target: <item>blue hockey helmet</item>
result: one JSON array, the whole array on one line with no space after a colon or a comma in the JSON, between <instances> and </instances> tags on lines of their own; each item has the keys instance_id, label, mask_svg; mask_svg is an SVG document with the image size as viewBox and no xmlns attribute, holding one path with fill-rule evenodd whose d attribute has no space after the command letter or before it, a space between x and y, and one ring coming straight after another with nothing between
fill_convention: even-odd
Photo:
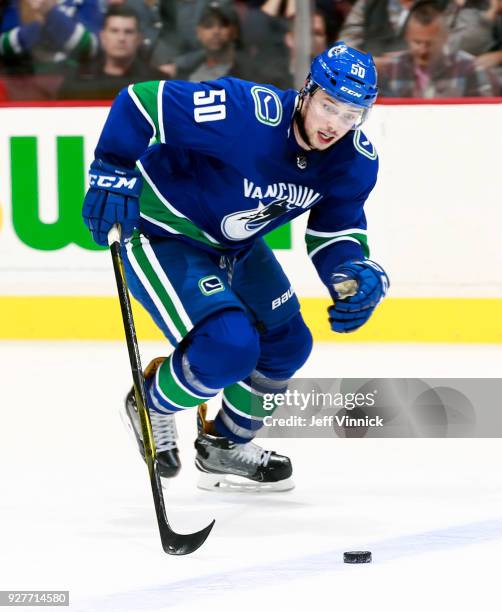
<instances>
[{"instance_id":1,"label":"blue hockey helmet","mask_svg":"<svg viewBox=\"0 0 502 612\"><path fill-rule=\"evenodd\" d=\"M348 46L342 41L338 41L331 47L313 59L303 93L313 93L319 87L336 100L369 110L375 101L378 93L377 84L377 71L371 54L366 54Z\"/></svg>"}]
</instances>

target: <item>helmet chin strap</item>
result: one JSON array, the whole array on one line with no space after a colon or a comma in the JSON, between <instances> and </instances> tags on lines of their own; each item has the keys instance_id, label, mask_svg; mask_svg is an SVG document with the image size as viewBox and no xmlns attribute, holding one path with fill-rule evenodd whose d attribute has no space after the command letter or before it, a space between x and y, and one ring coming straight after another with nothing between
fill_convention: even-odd
<instances>
[{"instance_id":1,"label":"helmet chin strap","mask_svg":"<svg viewBox=\"0 0 502 612\"><path fill-rule=\"evenodd\" d=\"M295 112L293 119L297 126L299 134L303 141L306 143L310 150L314 149L311 142L309 137L306 132L305 127L303 116L301 114L298 109Z\"/></svg>"},{"instance_id":2,"label":"helmet chin strap","mask_svg":"<svg viewBox=\"0 0 502 612\"><path fill-rule=\"evenodd\" d=\"M310 150L314 149L309 137L306 132L305 126L304 119L302 115L302 110L306 94L305 89L300 92L299 97L298 104L295 110L293 118L293 122L297 122L296 123L301 139L306 143Z\"/></svg>"}]
</instances>

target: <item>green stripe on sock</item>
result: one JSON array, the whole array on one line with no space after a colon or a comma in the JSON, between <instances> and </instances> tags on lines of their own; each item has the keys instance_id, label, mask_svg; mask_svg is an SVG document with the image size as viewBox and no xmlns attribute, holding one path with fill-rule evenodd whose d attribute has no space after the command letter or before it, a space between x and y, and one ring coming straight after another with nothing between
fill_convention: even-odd
<instances>
[{"instance_id":1,"label":"green stripe on sock","mask_svg":"<svg viewBox=\"0 0 502 612\"><path fill-rule=\"evenodd\" d=\"M159 369L158 374L158 382L161 390L165 396L175 404L188 408L196 406L204 402L205 400L191 394L184 390L176 381L171 371L171 365L172 355L167 359L165 360Z\"/></svg>"},{"instance_id":2,"label":"green stripe on sock","mask_svg":"<svg viewBox=\"0 0 502 612\"><path fill-rule=\"evenodd\" d=\"M223 395L226 400L239 411L247 415L259 418L262 418L273 413L273 410L268 409L268 410L263 407L264 399L262 395L258 395L247 389L239 383L237 383L224 389ZM273 394L265 394L268 401L269 397Z\"/></svg>"},{"instance_id":3,"label":"green stripe on sock","mask_svg":"<svg viewBox=\"0 0 502 612\"><path fill-rule=\"evenodd\" d=\"M137 232L131 240L132 249L132 253L151 285L156 294L159 298L172 322L183 338L189 331L177 311L166 289L163 285L147 257L141 244L141 240Z\"/></svg>"}]
</instances>

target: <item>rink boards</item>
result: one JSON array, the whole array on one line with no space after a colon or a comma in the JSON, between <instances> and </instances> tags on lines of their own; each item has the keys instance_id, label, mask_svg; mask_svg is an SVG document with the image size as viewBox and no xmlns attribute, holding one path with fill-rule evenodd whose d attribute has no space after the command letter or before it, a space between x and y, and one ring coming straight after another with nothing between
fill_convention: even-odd
<instances>
[{"instance_id":1,"label":"rink boards","mask_svg":"<svg viewBox=\"0 0 502 612\"><path fill-rule=\"evenodd\" d=\"M502 255L498 246L502 215L500 204L500 153L502 102L493 100L488 104L377 105L365 130L376 145L380 156L380 178L367 206L371 256L388 270L392 281L390 296L364 329L348 337L331 334L326 319L326 293L306 255L303 237L306 218L272 237L272 243L302 301L303 312L317 340L353 341L502 342ZM85 190L85 170L93 155L93 149L109 108L105 106L0 108L0 307L1 311L0 338L67 338L112 339L122 337L109 254L96 250L80 220L81 199ZM140 337L154 339L161 337L144 312L137 311Z\"/></svg>"}]
</instances>

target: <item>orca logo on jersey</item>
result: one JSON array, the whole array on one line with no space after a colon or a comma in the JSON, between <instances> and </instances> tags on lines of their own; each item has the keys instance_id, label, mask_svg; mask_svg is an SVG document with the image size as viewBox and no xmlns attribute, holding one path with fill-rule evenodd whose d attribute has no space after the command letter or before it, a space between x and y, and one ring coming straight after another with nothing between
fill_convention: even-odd
<instances>
[{"instance_id":1,"label":"orca logo on jersey","mask_svg":"<svg viewBox=\"0 0 502 612\"><path fill-rule=\"evenodd\" d=\"M262 187L245 178L244 183L244 198L258 199L258 208L238 211L225 216L221 223L221 230L223 235L230 240L245 240L258 232L274 220L281 216L298 209L305 210L319 200L322 196L312 188L292 183L275 183ZM262 201L267 198L273 198L267 205Z\"/></svg>"},{"instance_id":2,"label":"orca logo on jersey","mask_svg":"<svg viewBox=\"0 0 502 612\"><path fill-rule=\"evenodd\" d=\"M276 218L287 212L292 208L285 197L284 199L275 200L265 206L260 200L258 208L253 210L241 211L227 215L223 219L221 223L221 229L223 234L230 240L243 240L253 235L258 232Z\"/></svg>"}]
</instances>

